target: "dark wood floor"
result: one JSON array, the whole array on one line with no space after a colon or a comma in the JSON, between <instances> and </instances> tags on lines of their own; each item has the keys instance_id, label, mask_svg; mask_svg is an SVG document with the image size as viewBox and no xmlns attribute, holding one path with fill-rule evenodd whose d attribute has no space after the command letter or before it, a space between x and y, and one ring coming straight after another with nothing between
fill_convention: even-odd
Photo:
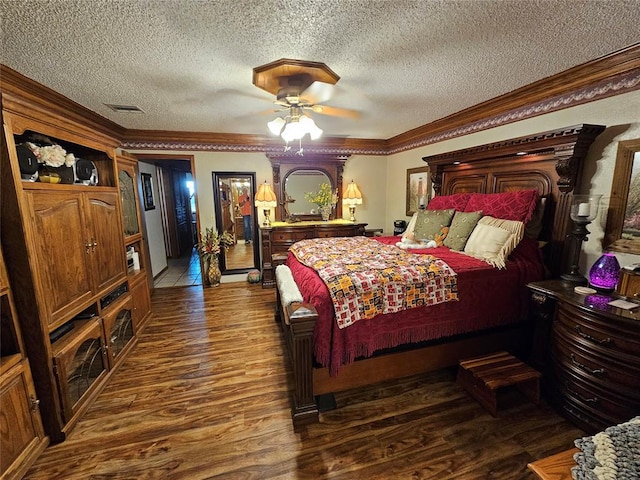
<instances>
[{"instance_id":1,"label":"dark wood floor","mask_svg":"<svg viewBox=\"0 0 640 480\"><path fill-rule=\"evenodd\" d=\"M65 442L49 447L27 474L26 479L132 479L210 479L386 479L501 479L534 479L525 466L529 462L566 449L583 433L556 415L545 403L536 407L517 397L514 405L503 409L497 418L490 416L455 383L455 371L446 370L337 395L338 409L321 415L321 422L294 433L290 420L288 385L289 370L277 324L273 322L274 290L264 290L258 285L239 283L203 290L200 286L157 290L152 299L155 315L145 330L139 344Z\"/></svg>"}]
</instances>

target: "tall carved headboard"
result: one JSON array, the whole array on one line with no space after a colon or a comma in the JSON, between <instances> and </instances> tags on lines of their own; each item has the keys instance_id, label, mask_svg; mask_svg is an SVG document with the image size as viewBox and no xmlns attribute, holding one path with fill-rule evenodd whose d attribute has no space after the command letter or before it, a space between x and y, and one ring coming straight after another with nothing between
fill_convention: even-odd
<instances>
[{"instance_id":1,"label":"tall carved headboard","mask_svg":"<svg viewBox=\"0 0 640 480\"><path fill-rule=\"evenodd\" d=\"M584 159L592 142L606 127L599 125L582 124L560 129L431 156L422 157L429 166L432 183L436 195L446 195L465 192L494 193L519 190L536 189L544 200L543 226L540 240L548 242L545 248L545 261L553 276L559 276L565 269L569 245L566 241L572 225L569 214L574 187L580 180Z\"/></svg>"}]
</instances>

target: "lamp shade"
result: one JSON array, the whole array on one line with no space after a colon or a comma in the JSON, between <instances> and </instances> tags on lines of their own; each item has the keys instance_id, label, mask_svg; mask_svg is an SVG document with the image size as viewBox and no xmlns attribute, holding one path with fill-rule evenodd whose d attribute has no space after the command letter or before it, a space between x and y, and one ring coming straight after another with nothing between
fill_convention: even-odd
<instances>
[{"instance_id":1,"label":"lamp shade","mask_svg":"<svg viewBox=\"0 0 640 480\"><path fill-rule=\"evenodd\" d=\"M263 208L271 208L277 206L277 198L271 186L266 181L260 185L257 192L255 196L255 206Z\"/></svg>"},{"instance_id":2,"label":"lamp shade","mask_svg":"<svg viewBox=\"0 0 640 480\"><path fill-rule=\"evenodd\" d=\"M362 204L362 195L356 183L351 181L348 185L344 193L343 198L343 203L349 205L353 205Z\"/></svg>"},{"instance_id":3,"label":"lamp shade","mask_svg":"<svg viewBox=\"0 0 640 480\"><path fill-rule=\"evenodd\" d=\"M273 120L267 123L267 125L270 131L273 135L280 135L282 129L285 124L285 120L280 117L278 117Z\"/></svg>"},{"instance_id":4,"label":"lamp shade","mask_svg":"<svg viewBox=\"0 0 640 480\"><path fill-rule=\"evenodd\" d=\"M591 286L598 290L605 291L612 291L616 288L619 276L620 269L620 265L614 254L606 252L594 263L589 272L589 282Z\"/></svg>"}]
</instances>

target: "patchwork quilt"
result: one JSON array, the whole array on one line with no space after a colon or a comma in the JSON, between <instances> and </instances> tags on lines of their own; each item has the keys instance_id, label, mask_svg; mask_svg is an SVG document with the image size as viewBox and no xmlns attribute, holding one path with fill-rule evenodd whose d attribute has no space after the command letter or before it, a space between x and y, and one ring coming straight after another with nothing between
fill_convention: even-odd
<instances>
[{"instance_id":1,"label":"patchwork quilt","mask_svg":"<svg viewBox=\"0 0 640 480\"><path fill-rule=\"evenodd\" d=\"M334 306L338 327L344 328L360 320L372 318L379 314L393 313L412 308L458 300L456 273L443 261L431 255L415 255L402 250L393 245L386 245L366 237L339 237L335 238L301 240L291 246L290 250L300 262L315 270L327 286Z\"/></svg>"}]
</instances>

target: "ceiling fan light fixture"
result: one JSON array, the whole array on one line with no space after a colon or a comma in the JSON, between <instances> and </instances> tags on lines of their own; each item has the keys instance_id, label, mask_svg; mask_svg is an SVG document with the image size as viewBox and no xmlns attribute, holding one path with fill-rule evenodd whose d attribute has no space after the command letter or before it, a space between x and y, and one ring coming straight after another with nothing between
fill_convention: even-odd
<instances>
[{"instance_id":1,"label":"ceiling fan light fixture","mask_svg":"<svg viewBox=\"0 0 640 480\"><path fill-rule=\"evenodd\" d=\"M271 133L276 136L281 134L283 127L284 126L286 122L285 121L282 117L278 117L273 120L267 123L267 125Z\"/></svg>"}]
</instances>

